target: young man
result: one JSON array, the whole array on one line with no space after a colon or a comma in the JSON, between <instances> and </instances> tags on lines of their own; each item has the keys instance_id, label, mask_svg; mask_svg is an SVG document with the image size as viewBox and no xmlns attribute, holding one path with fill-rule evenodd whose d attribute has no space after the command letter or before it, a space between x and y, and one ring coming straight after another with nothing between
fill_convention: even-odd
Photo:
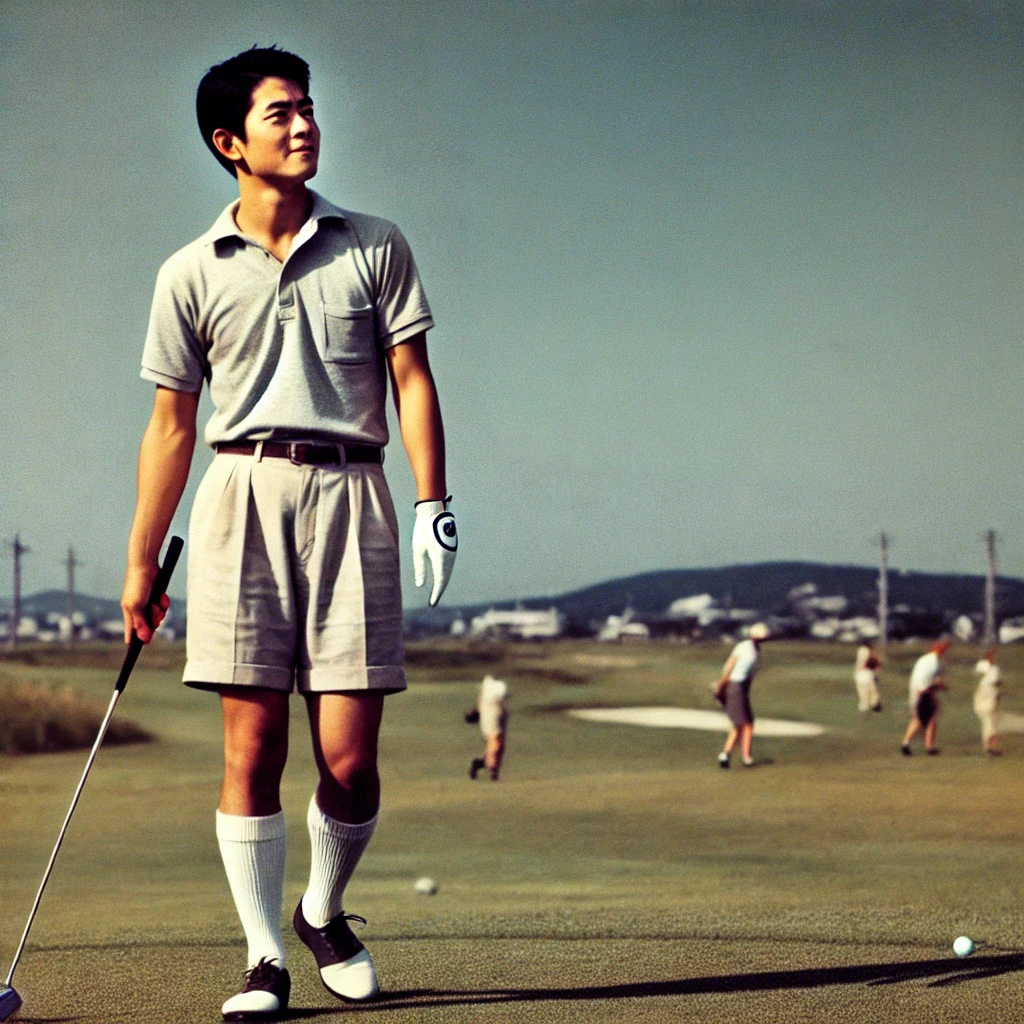
<instances>
[{"instance_id":1,"label":"young man","mask_svg":"<svg viewBox=\"0 0 1024 1024\"><path fill-rule=\"evenodd\" d=\"M944 681L942 659L950 645L948 640L940 640L932 645L929 651L917 659L912 669L909 684L909 696L910 720L901 747L904 757L912 754L910 743L917 733L923 730L926 750L929 755L939 754L936 741L939 707L938 693L948 688Z\"/></svg>"},{"instance_id":2,"label":"young man","mask_svg":"<svg viewBox=\"0 0 1024 1024\"><path fill-rule=\"evenodd\" d=\"M371 957L349 928L343 891L376 825L379 799L377 740L385 695L404 689L397 519L382 471L388 374L418 493L412 551L417 585L423 585L427 560L433 569L432 605L448 582L458 544L453 515L447 511L443 427L424 336L433 323L409 247L394 224L337 208L306 187L317 171L320 141L304 60L280 50L254 48L210 69L197 90L197 114L203 138L219 162L237 178L239 197L204 235L168 259L158 276L141 375L157 385L154 409L140 448L137 503L122 601L126 632L148 641L164 610L145 608L160 548L187 479L196 433L196 411L204 379L215 407L204 436L217 453L196 494L190 521L186 684L218 692L223 712L226 770L215 824L227 876L249 945L243 989L223 1005L225 1021L273 1020L286 1013L290 986L280 926L286 839L278 788L287 755L289 695L294 687L305 697L319 779L307 812L313 854L309 884L293 916L298 937L313 951L325 987L344 1000L369 1000L379 991Z\"/></svg>"},{"instance_id":3,"label":"young man","mask_svg":"<svg viewBox=\"0 0 1024 1024\"><path fill-rule=\"evenodd\" d=\"M742 762L747 767L753 766L752 747L754 720L749 694L758 663L760 644L770 637L767 625L759 622L750 627L747 639L740 641L734 648L724 666L721 677L715 687L715 696L722 704L732 724L723 748L718 757L718 765L724 769L729 769L731 753L737 742L740 742Z\"/></svg>"}]
</instances>

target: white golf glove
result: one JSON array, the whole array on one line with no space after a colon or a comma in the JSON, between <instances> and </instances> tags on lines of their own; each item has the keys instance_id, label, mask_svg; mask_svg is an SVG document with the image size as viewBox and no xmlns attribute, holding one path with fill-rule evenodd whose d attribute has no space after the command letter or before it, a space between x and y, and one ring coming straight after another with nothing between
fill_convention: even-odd
<instances>
[{"instance_id":1,"label":"white golf glove","mask_svg":"<svg viewBox=\"0 0 1024 1024\"><path fill-rule=\"evenodd\" d=\"M422 501L415 504L416 516L412 538L414 580L417 587L425 585L428 559L432 570L433 584L428 605L436 606L448 583L456 557L458 542L455 518L452 512L446 510L446 504L450 497L442 501Z\"/></svg>"}]
</instances>

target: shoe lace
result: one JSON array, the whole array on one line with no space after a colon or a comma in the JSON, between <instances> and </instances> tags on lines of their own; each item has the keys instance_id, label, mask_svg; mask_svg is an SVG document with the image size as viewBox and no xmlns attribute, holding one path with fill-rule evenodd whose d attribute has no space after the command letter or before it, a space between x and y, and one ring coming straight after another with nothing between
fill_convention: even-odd
<instances>
[{"instance_id":1,"label":"shoe lace","mask_svg":"<svg viewBox=\"0 0 1024 1024\"><path fill-rule=\"evenodd\" d=\"M244 981L246 986L254 986L273 981L275 976L280 970L276 962L277 957L262 957L253 967L244 972Z\"/></svg>"},{"instance_id":2,"label":"shoe lace","mask_svg":"<svg viewBox=\"0 0 1024 1024\"><path fill-rule=\"evenodd\" d=\"M325 937L336 951L345 950L355 938L354 934L349 926L349 922L357 922L363 925L367 924L367 920L359 915L342 912L333 917L324 931Z\"/></svg>"}]
</instances>

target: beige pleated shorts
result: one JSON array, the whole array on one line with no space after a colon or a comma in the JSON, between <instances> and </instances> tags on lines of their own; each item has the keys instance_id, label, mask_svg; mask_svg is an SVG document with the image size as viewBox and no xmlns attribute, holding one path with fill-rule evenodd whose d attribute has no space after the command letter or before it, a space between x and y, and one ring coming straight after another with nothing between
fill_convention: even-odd
<instances>
[{"instance_id":1,"label":"beige pleated shorts","mask_svg":"<svg viewBox=\"0 0 1024 1024\"><path fill-rule=\"evenodd\" d=\"M269 688L288 692L397 691L405 689L397 519L381 465L355 464L343 468L295 465L286 459L218 453L199 485L190 518L187 596L188 621L184 683L205 689L228 685Z\"/></svg>"}]
</instances>

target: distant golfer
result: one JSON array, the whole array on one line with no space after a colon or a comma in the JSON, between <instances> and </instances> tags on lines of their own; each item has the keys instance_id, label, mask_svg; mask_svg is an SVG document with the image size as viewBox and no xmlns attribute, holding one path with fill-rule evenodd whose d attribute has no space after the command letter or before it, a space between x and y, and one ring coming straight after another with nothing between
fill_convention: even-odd
<instances>
[{"instance_id":1,"label":"distant golfer","mask_svg":"<svg viewBox=\"0 0 1024 1024\"><path fill-rule=\"evenodd\" d=\"M469 772L471 779L476 779L481 769L486 769L491 781L498 781L501 766L505 749L505 741L508 718L507 700L508 696L508 687L506 683L487 674L481 684L475 713L470 720L477 719L485 741L484 757L473 758Z\"/></svg>"},{"instance_id":2,"label":"distant golfer","mask_svg":"<svg viewBox=\"0 0 1024 1024\"><path fill-rule=\"evenodd\" d=\"M989 648L975 666L974 672L980 676L973 700L974 710L981 723L983 750L987 755L998 755L1002 753L999 738L1001 687L1000 669L996 663L996 653L994 648Z\"/></svg>"},{"instance_id":3,"label":"distant golfer","mask_svg":"<svg viewBox=\"0 0 1024 1024\"><path fill-rule=\"evenodd\" d=\"M909 702L911 717L901 748L903 754L908 757L913 753L909 743L919 731L924 731L925 748L928 754L939 754L936 741L939 707L938 692L948 689L944 681L942 659L949 647L949 641L941 640L931 646L929 652L918 658L912 669L909 685Z\"/></svg>"},{"instance_id":4,"label":"distant golfer","mask_svg":"<svg viewBox=\"0 0 1024 1024\"><path fill-rule=\"evenodd\" d=\"M759 648L761 643L769 637L769 631L765 623L757 623L750 627L748 638L737 643L724 665L721 678L716 687L716 697L723 705L732 726L718 759L719 767L728 768L730 764L730 755L736 743L740 742L742 761L745 766L750 766L754 763L751 755L754 721L749 694L759 658Z\"/></svg>"},{"instance_id":5,"label":"distant golfer","mask_svg":"<svg viewBox=\"0 0 1024 1024\"><path fill-rule=\"evenodd\" d=\"M204 143L237 183L238 197L204 234L169 258L157 276L141 376L156 385L153 412L139 454L137 502L122 600L126 639L134 631L147 643L153 634L144 614L162 542L189 477L201 391L206 383L214 407L203 436L216 453L196 493L190 519L186 684L218 693L223 713L225 770L215 825L220 851L248 947L243 986L221 1008L226 1021L268 1021L285 1017L291 985L281 933L286 837L279 787L288 752L290 693L304 697L318 777L305 814L312 848L309 881L292 917L295 932L312 953L325 988L343 1000L374 999L379 986L371 956L351 929L343 901L346 886L376 828L379 807L378 734L386 696L405 689L397 519L382 467L388 431L385 406L389 380L418 495L412 539L416 583L423 584L428 558L434 570L430 604L436 604L451 572L457 545L454 517L447 510L444 434L425 336L434 323L408 243L394 223L334 206L306 186L318 169L320 133L309 91L309 66L299 57L280 50L252 48L210 69L199 84L195 106Z\"/></svg>"},{"instance_id":6,"label":"distant golfer","mask_svg":"<svg viewBox=\"0 0 1024 1024\"><path fill-rule=\"evenodd\" d=\"M882 662L869 639L863 639L858 647L855 658L854 678L858 701L858 711L863 712L872 711L879 712L883 709L877 683L877 672Z\"/></svg>"}]
</instances>

